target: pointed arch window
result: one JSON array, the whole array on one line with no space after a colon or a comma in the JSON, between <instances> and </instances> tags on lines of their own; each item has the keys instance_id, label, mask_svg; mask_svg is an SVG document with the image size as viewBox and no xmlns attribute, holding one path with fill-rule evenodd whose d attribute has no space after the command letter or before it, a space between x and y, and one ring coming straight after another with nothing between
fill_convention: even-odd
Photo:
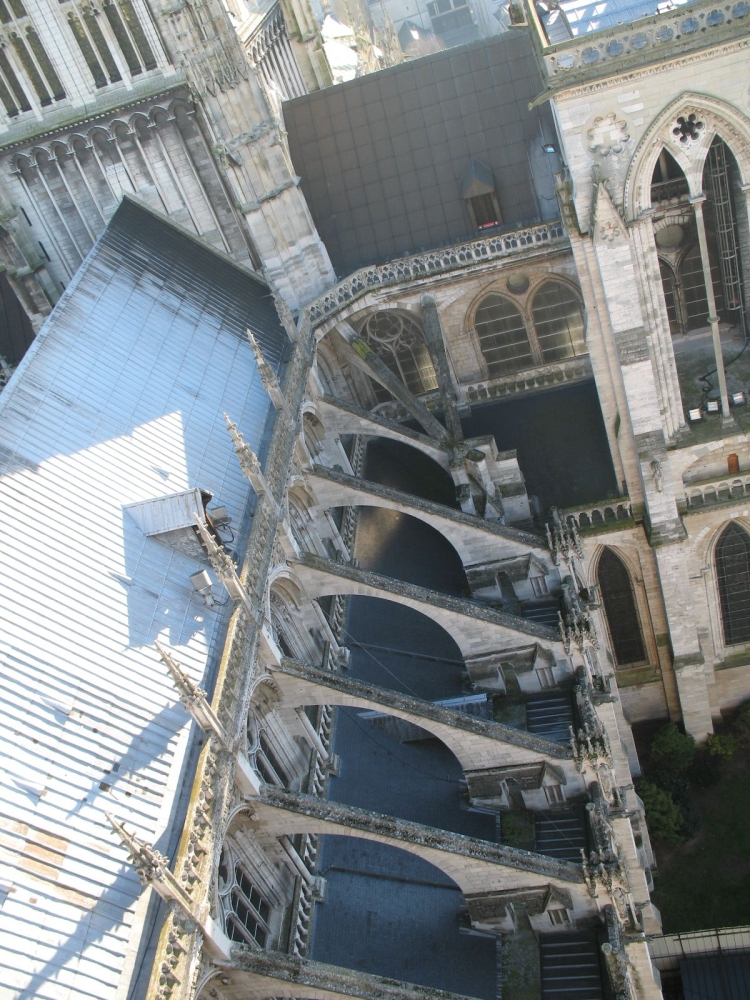
<instances>
[{"instance_id":1,"label":"pointed arch window","mask_svg":"<svg viewBox=\"0 0 750 1000\"><path fill-rule=\"evenodd\" d=\"M750 537L746 531L733 521L723 531L718 541L715 552L715 559L724 639L726 646L750 642Z\"/></svg>"},{"instance_id":2,"label":"pointed arch window","mask_svg":"<svg viewBox=\"0 0 750 1000\"><path fill-rule=\"evenodd\" d=\"M532 314L544 364L576 356L586 352L583 317L579 298L569 286L559 281L545 281L535 293L532 302Z\"/></svg>"},{"instance_id":3,"label":"pointed arch window","mask_svg":"<svg viewBox=\"0 0 750 1000\"><path fill-rule=\"evenodd\" d=\"M605 548L599 561L597 575L616 664L621 667L643 662L646 658L635 598L629 573L625 565L618 555L611 548Z\"/></svg>"},{"instance_id":4,"label":"pointed arch window","mask_svg":"<svg viewBox=\"0 0 750 1000\"><path fill-rule=\"evenodd\" d=\"M535 362L524 321L519 311L509 299L496 294L490 294L482 300L475 313L475 327L481 350L487 365L489 377L495 377L534 366Z\"/></svg>"},{"instance_id":5,"label":"pointed arch window","mask_svg":"<svg viewBox=\"0 0 750 1000\"><path fill-rule=\"evenodd\" d=\"M360 330L360 334L391 371L401 380L412 393L419 395L436 389L438 385L434 367L420 326L411 318L395 311L390 310L375 313L367 318ZM376 384L375 391L378 402L384 402L392 398L387 391Z\"/></svg>"},{"instance_id":6,"label":"pointed arch window","mask_svg":"<svg viewBox=\"0 0 750 1000\"><path fill-rule=\"evenodd\" d=\"M228 898L229 911L226 915L226 931L230 940L243 944L255 944L264 949L270 933L271 908L269 903L254 883L247 869L238 861L234 866ZM224 870L228 872L227 859L223 856Z\"/></svg>"}]
</instances>

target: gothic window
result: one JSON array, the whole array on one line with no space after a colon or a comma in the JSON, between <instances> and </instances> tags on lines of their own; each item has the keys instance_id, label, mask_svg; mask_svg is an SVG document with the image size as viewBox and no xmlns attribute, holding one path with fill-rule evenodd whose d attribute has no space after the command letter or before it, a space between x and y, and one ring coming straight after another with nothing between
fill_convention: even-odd
<instances>
[{"instance_id":1,"label":"gothic window","mask_svg":"<svg viewBox=\"0 0 750 1000\"><path fill-rule=\"evenodd\" d=\"M544 362L548 363L576 356L586 352L583 318L580 302L576 294L566 285L557 281L545 281L535 293L532 304L532 315Z\"/></svg>"},{"instance_id":2,"label":"gothic window","mask_svg":"<svg viewBox=\"0 0 750 1000\"><path fill-rule=\"evenodd\" d=\"M311 552L315 551L314 543L310 532L310 518L307 505L303 497L294 492L290 491L288 497L290 526L293 536L302 550Z\"/></svg>"},{"instance_id":3,"label":"gothic window","mask_svg":"<svg viewBox=\"0 0 750 1000\"><path fill-rule=\"evenodd\" d=\"M626 666L641 662L646 659L634 594L628 570L617 554L611 548L605 548L599 561L598 570L598 579L615 659L618 666Z\"/></svg>"},{"instance_id":4,"label":"gothic window","mask_svg":"<svg viewBox=\"0 0 750 1000\"><path fill-rule=\"evenodd\" d=\"M279 759L279 755L274 748L265 730L261 730L255 755L256 767L266 783L280 787L289 787L290 779Z\"/></svg>"},{"instance_id":5,"label":"gothic window","mask_svg":"<svg viewBox=\"0 0 750 1000\"><path fill-rule=\"evenodd\" d=\"M509 299L496 294L490 294L483 299L476 311L475 318L475 327L482 353L487 364L489 377L494 377L534 366L535 362L523 319L519 311Z\"/></svg>"},{"instance_id":6,"label":"gothic window","mask_svg":"<svg viewBox=\"0 0 750 1000\"><path fill-rule=\"evenodd\" d=\"M654 169L651 184L651 204L657 208L661 202L666 202L686 196L689 190L687 180L682 170L673 157L666 149L662 149Z\"/></svg>"},{"instance_id":7,"label":"gothic window","mask_svg":"<svg viewBox=\"0 0 750 1000\"><path fill-rule=\"evenodd\" d=\"M2 88L0 94L9 117L17 116L20 112L32 110L30 102L8 59L5 49L0 46L0 68Z\"/></svg>"},{"instance_id":8,"label":"gothic window","mask_svg":"<svg viewBox=\"0 0 750 1000\"><path fill-rule=\"evenodd\" d=\"M437 389L437 378L421 328L413 319L391 310L378 312L367 318L359 333L391 371L416 395ZM384 402L391 398L385 389L376 384L375 391L378 402Z\"/></svg>"},{"instance_id":9,"label":"gothic window","mask_svg":"<svg viewBox=\"0 0 750 1000\"><path fill-rule=\"evenodd\" d=\"M227 936L233 941L244 944L256 944L264 949L270 934L270 926L271 906L253 882L246 868L239 862L235 863L230 873L229 860L223 851L219 868L219 880L220 891L224 891L228 905L225 915Z\"/></svg>"},{"instance_id":10,"label":"gothic window","mask_svg":"<svg viewBox=\"0 0 750 1000\"><path fill-rule=\"evenodd\" d=\"M726 645L733 645L750 642L750 537L744 529L733 522L722 532L716 547L715 557L724 639Z\"/></svg>"}]
</instances>

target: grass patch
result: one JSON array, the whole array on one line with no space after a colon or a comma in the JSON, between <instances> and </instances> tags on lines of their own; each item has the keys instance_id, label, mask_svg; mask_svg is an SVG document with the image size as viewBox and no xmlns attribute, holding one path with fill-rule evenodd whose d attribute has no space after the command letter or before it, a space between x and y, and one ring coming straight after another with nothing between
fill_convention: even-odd
<instances>
[{"instance_id":1,"label":"grass patch","mask_svg":"<svg viewBox=\"0 0 750 1000\"><path fill-rule=\"evenodd\" d=\"M701 818L701 827L693 838L675 847L655 842L658 873L652 899L663 915L664 933L746 924L750 910L750 761L750 739L743 738L734 756L724 762L719 782L706 790L693 785L693 793Z\"/></svg>"}]
</instances>

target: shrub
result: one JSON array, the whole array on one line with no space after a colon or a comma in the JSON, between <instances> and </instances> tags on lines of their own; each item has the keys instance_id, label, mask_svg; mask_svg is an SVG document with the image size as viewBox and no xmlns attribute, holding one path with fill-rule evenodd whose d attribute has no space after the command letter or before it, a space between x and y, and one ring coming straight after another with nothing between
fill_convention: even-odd
<instances>
[{"instance_id":1,"label":"shrub","mask_svg":"<svg viewBox=\"0 0 750 1000\"><path fill-rule=\"evenodd\" d=\"M683 823L682 813L669 792L648 781L643 781L638 784L637 791L643 802L649 831L655 840L660 840L671 845L677 845L684 839L681 830Z\"/></svg>"},{"instance_id":2,"label":"shrub","mask_svg":"<svg viewBox=\"0 0 750 1000\"><path fill-rule=\"evenodd\" d=\"M733 735L726 735L712 734L707 737L706 746L707 752L709 756L724 759L728 759L732 757L737 748L737 741Z\"/></svg>"},{"instance_id":3,"label":"shrub","mask_svg":"<svg viewBox=\"0 0 750 1000\"><path fill-rule=\"evenodd\" d=\"M693 738L680 732L675 724L670 724L661 730L656 736L651 744L650 761L650 768L655 772L670 774L681 774L688 770L693 761L695 754L695 742Z\"/></svg>"},{"instance_id":4,"label":"shrub","mask_svg":"<svg viewBox=\"0 0 750 1000\"><path fill-rule=\"evenodd\" d=\"M733 725L734 730L741 735L750 735L750 701L746 701L740 708Z\"/></svg>"},{"instance_id":5,"label":"shrub","mask_svg":"<svg viewBox=\"0 0 750 1000\"><path fill-rule=\"evenodd\" d=\"M690 839L696 834L700 826L700 814L693 795L690 782L685 775L663 775L657 782L660 788L669 793L680 810L682 817L680 832L685 839Z\"/></svg>"},{"instance_id":6,"label":"shrub","mask_svg":"<svg viewBox=\"0 0 750 1000\"><path fill-rule=\"evenodd\" d=\"M689 773L690 779L700 788L708 788L716 784L720 780L723 763L723 757L712 755L706 751L701 751L696 757Z\"/></svg>"}]
</instances>

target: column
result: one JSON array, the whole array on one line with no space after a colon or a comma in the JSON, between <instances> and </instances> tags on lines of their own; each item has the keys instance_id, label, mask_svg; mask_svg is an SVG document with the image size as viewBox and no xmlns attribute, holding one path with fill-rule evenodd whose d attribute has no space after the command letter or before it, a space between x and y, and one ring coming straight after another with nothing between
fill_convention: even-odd
<instances>
[{"instance_id":1,"label":"column","mask_svg":"<svg viewBox=\"0 0 750 1000\"><path fill-rule=\"evenodd\" d=\"M715 301L703 212L703 205L706 199L705 193L689 199L693 205L698 236L709 313L708 320L711 326L716 366L716 373L718 378L722 412L722 425L734 425L734 420L730 413L718 318Z\"/></svg>"}]
</instances>

